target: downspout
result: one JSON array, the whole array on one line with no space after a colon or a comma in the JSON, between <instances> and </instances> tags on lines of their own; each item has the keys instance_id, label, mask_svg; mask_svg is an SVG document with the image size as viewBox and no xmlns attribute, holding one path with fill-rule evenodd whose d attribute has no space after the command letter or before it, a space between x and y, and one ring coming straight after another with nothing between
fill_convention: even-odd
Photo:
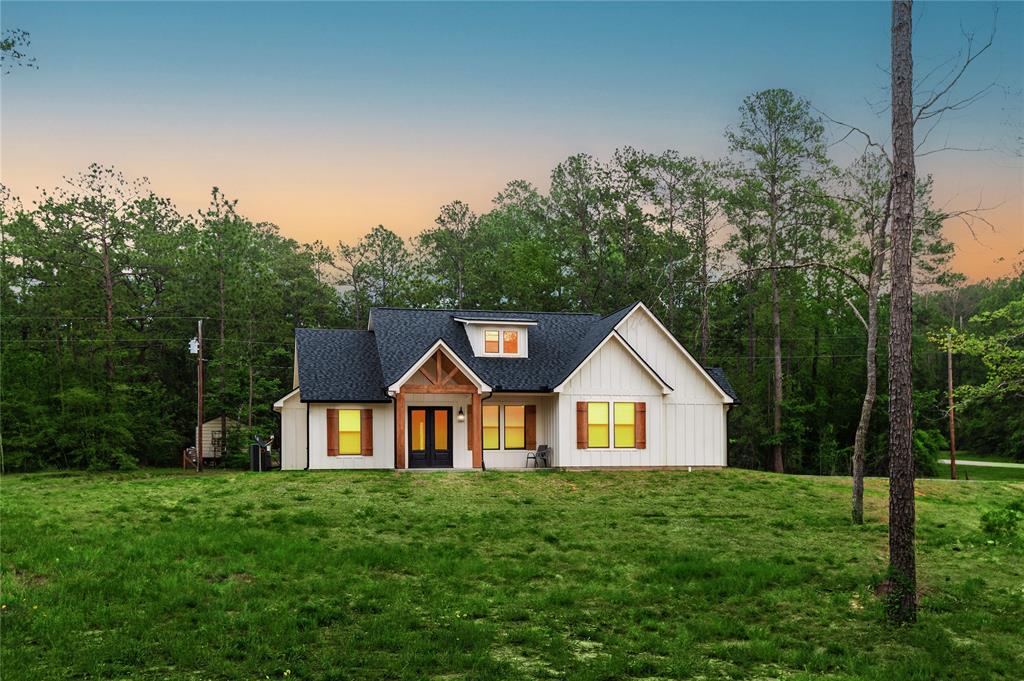
<instances>
[{"instance_id":1,"label":"downspout","mask_svg":"<svg viewBox=\"0 0 1024 681\"><path fill-rule=\"evenodd\" d=\"M725 467L729 468L729 427L730 415L733 405L732 403L725 406L725 431L724 435L725 457Z\"/></svg>"},{"instance_id":2,"label":"downspout","mask_svg":"<svg viewBox=\"0 0 1024 681\"><path fill-rule=\"evenodd\" d=\"M304 470L309 471L310 457L309 433L309 404L307 401L306 406L306 465Z\"/></svg>"}]
</instances>

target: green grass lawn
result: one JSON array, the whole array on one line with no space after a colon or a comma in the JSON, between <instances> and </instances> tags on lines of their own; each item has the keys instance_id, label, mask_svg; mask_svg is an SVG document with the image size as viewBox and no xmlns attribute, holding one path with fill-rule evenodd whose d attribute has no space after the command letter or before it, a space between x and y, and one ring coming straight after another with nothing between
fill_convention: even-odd
<instances>
[{"instance_id":1,"label":"green grass lawn","mask_svg":"<svg viewBox=\"0 0 1024 681\"><path fill-rule=\"evenodd\" d=\"M478 473L157 473L5 476L2 480L2 675L5 681L78 678L313 679L656 679L1020 679L1024 673L1024 550L1020 543L994 542L980 530L979 515L1024 494L1022 483L920 481L918 502L921 611L918 625L895 628L882 623L882 607L872 588L883 578L886 561L885 480L868 480L866 525L848 524L848 480L727 471Z\"/></svg>"},{"instance_id":2,"label":"green grass lawn","mask_svg":"<svg viewBox=\"0 0 1024 681\"><path fill-rule=\"evenodd\" d=\"M1024 468L1003 468L993 467L971 466L961 464L957 466L958 479L972 481L976 480L991 481L1024 481ZM936 477L940 479L950 479L950 464L937 464L938 473Z\"/></svg>"}]
</instances>

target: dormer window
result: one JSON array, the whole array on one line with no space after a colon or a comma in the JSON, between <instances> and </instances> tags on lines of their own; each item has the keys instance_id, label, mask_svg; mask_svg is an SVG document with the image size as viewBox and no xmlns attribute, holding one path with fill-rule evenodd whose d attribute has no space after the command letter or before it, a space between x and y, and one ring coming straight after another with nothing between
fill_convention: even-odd
<instances>
[{"instance_id":1,"label":"dormer window","mask_svg":"<svg viewBox=\"0 0 1024 681\"><path fill-rule=\"evenodd\" d=\"M486 330L484 333L484 352L490 354L496 354L500 352L499 345L499 330Z\"/></svg>"},{"instance_id":2,"label":"dormer window","mask_svg":"<svg viewBox=\"0 0 1024 681\"><path fill-rule=\"evenodd\" d=\"M503 351L505 354L516 355L518 354L519 332L515 330L504 330L502 334L503 338Z\"/></svg>"},{"instance_id":3,"label":"dormer window","mask_svg":"<svg viewBox=\"0 0 1024 681\"><path fill-rule=\"evenodd\" d=\"M454 316L454 320L464 325L475 356L488 357L527 358L529 350L529 329L538 325L538 321L531 319L505 319L493 317L472 317Z\"/></svg>"},{"instance_id":4,"label":"dormer window","mask_svg":"<svg viewBox=\"0 0 1024 681\"><path fill-rule=\"evenodd\" d=\"M488 329L484 331L484 353L490 354L519 355L519 331L507 329L502 330L494 329Z\"/></svg>"}]
</instances>

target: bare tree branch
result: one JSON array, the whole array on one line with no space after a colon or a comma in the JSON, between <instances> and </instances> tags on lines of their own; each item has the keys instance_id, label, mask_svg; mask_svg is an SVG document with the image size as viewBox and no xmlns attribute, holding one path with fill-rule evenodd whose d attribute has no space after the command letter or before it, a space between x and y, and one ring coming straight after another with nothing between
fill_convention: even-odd
<instances>
[{"instance_id":1,"label":"bare tree branch","mask_svg":"<svg viewBox=\"0 0 1024 681\"><path fill-rule=\"evenodd\" d=\"M996 19L998 15L998 7L994 12L992 29L986 42L981 48L975 51L974 46L974 34L961 31L967 43L966 48L966 56L958 69L947 79L945 84L933 91L931 95L919 106L913 120L914 124L923 119L939 116L944 112L961 109L982 96L996 84L994 82L981 90L961 100L935 108L942 98L948 95L959 82L972 64L992 46L996 32Z\"/></svg>"}]
</instances>

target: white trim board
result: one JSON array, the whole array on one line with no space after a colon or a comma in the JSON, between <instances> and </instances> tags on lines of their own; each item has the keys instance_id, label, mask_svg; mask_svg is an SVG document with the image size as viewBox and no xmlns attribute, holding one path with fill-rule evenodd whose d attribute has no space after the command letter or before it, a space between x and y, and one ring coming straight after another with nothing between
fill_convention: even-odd
<instances>
[{"instance_id":1,"label":"white trim board","mask_svg":"<svg viewBox=\"0 0 1024 681\"><path fill-rule=\"evenodd\" d=\"M537 320L523 320L497 319L470 319L456 316L452 319L457 322L469 325L498 326L538 326Z\"/></svg>"},{"instance_id":2,"label":"white trim board","mask_svg":"<svg viewBox=\"0 0 1024 681\"><path fill-rule=\"evenodd\" d=\"M283 409L284 405L284 402L300 391L300 388L294 388L289 392L278 400L274 402L273 407L276 410Z\"/></svg>"}]
</instances>

